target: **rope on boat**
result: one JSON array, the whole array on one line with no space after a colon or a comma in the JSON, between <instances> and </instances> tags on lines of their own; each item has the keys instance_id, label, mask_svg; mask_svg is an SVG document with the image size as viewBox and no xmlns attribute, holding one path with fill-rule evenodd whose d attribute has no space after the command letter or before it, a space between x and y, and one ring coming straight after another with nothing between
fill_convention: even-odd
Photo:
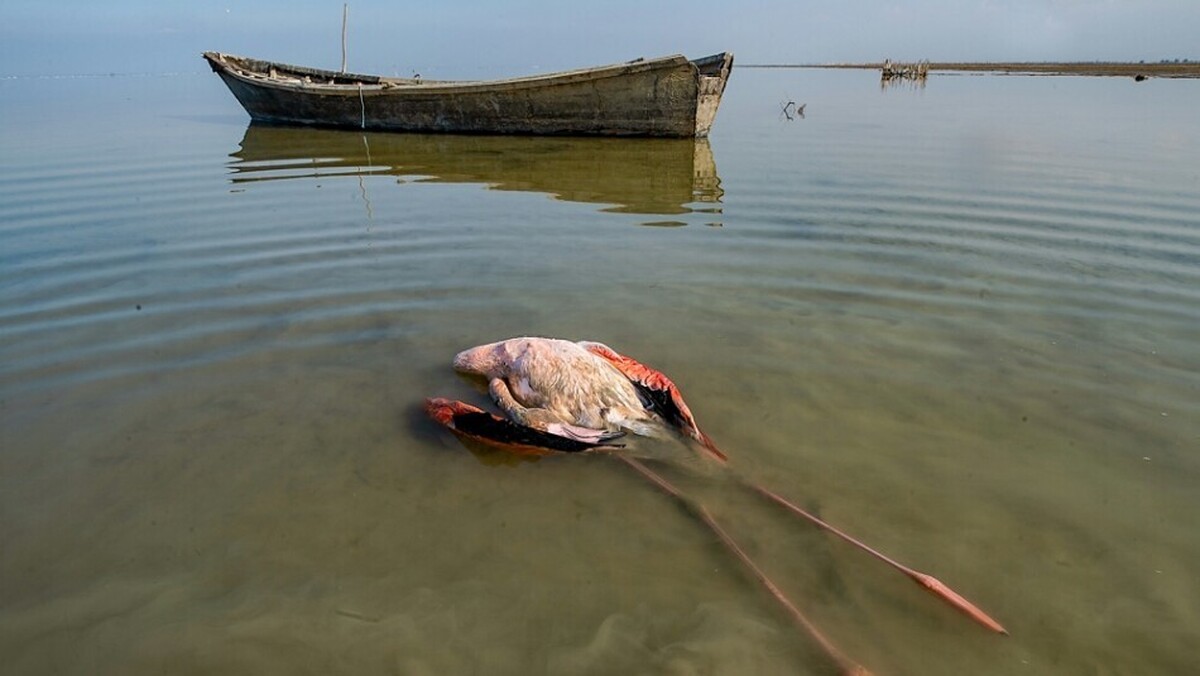
<instances>
[{"instance_id":1,"label":"rope on boat","mask_svg":"<svg viewBox=\"0 0 1200 676\"><path fill-rule=\"evenodd\" d=\"M361 117L360 124L360 128L365 129L365 102L363 96L362 84L360 81L358 84L358 90L360 101L360 113Z\"/></svg>"}]
</instances>

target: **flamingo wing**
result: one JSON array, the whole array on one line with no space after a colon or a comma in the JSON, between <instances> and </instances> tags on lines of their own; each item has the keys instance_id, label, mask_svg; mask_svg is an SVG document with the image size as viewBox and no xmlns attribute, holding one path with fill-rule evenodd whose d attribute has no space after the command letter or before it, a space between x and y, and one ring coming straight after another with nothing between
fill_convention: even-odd
<instances>
[{"instance_id":1,"label":"flamingo wing","mask_svg":"<svg viewBox=\"0 0 1200 676\"><path fill-rule=\"evenodd\" d=\"M713 457L722 462L728 458L699 427L679 389L665 374L630 357L621 354L604 344L590 341L582 341L578 344L591 353L604 359L632 382L647 403L647 407L685 435L697 440Z\"/></svg>"},{"instance_id":2,"label":"flamingo wing","mask_svg":"<svg viewBox=\"0 0 1200 676\"><path fill-rule=\"evenodd\" d=\"M623 446L602 441L592 442L553 434L515 423L463 402L442 398L426 399L425 410L429 416L461 437L471 439L521 455L549 455L559 453L578 453L601 449L619 448Z\"/></svg>"}]
</instances>

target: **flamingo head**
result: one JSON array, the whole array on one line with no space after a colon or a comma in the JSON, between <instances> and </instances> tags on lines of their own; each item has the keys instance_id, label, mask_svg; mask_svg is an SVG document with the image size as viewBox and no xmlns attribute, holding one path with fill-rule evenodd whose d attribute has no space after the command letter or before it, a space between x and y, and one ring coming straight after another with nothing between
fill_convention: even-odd
<instances>
[{"instance_id":1,"label":"flamingo head","mask_svg":"<svg viewBox=\"0 0 1200 676\"><path fill-rule=\"evenodd\" d=\"M462 373L485 376L490 378L501 377L507 374L511 361L511 357L506 347L507 340L471 348L458 353L453 360L453 366L456 371Z\"/></svg>"}]
</instances>

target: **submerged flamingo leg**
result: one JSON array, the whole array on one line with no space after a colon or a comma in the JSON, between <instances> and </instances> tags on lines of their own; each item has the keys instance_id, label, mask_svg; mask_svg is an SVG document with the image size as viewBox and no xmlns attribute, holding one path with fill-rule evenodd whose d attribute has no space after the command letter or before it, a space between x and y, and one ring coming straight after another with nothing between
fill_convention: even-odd
<instances>
[{"instance_id":1,"label":"submerged flamingo leg","mask_svg":"<svg viewBox=\"0 0 1200 676\"><path fill-rule=\"evenodd\" d=\"M869 671L846 656L832 642L783 592L720 525L706 508L683 495L681 491L666 479L637 460L621 454L614 454L613 457L623 462L670 495L678 500L701 520L741 562L768 591L787 611L791 616L820 647L832 662L836 663L846 676L871 676Z\"/></svg>"},{"instance_id":2,"label":"submerged flamingo leg","mask_svg":"<svg viewBox=\"0 0 1200 676\"><path fill-rule=\"evenodd\" d=\"M705 433L701 431L677 386L665 374L630 357L621 354L601 343L585 341L579 344L589 351L605 359L638 386L653 395L659 395L657 411L683 434L697 440L709 455L724 465L728 458ZM972 603L936 578L903 565L834 527L766 488L740 477L741 481L768 499L867 552L901 572L972 619L993 631L1005 635L1009 634L1005 628Z\"/></svg>"},{"instance_id":3,"label":"submerged flamingo leg","mask_svg":"<svg viewBox=\"0 0 1200 676\"><path fill-rule=\"evenodd\" d=\"M762 496L822 529L834 534L849 543L868 553L904 574L927 590L944 600L980 624L997 633L1009 635L1005 628L975 605L933 576L917 571L893 559L869 546L766 488L739 477L741 481Z\"/></svg>"}]
</instances>

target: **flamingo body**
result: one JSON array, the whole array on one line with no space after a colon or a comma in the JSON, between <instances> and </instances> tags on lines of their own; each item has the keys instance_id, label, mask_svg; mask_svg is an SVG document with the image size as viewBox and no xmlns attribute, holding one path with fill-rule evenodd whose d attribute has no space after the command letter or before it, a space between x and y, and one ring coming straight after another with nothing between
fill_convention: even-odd
<instances>
[{"instance_id":1,"label":"flamingo body","mask_svg":"<svg viewBox=\"0 0 1200 676\"><path fill-rule=\"evenodd\" d=\"M546 432L582 441L596 442L610 439L627 431L649 436L655 434L659 418L639 393L633 382L607 360L586 349L584 344L553 338L520 337L479 346L460 352L453 361L455 370L486 378L493 400L513 422Z\"/></svg>"}]
</instances>

